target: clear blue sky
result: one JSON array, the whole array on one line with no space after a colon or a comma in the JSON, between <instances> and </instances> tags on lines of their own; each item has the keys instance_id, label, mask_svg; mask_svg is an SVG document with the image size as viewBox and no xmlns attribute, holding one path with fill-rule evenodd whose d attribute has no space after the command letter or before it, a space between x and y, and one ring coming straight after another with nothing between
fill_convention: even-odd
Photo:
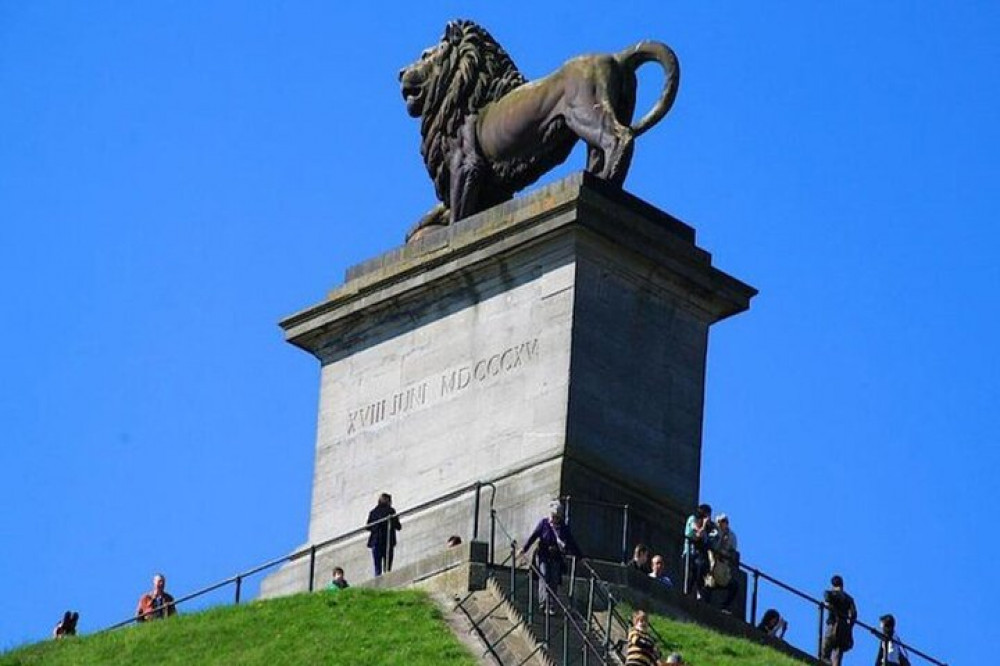
<instances>
[{"instance_id":1,"label":"clear blue sky","mask_svg":"<svg viewBox=\"0 0 1000 666\"><path fill-rule=\"evenodd\" d=\"M904 637L955 664L980 664L1000 590L992 564L1000 467L998 391L998 84L1000 5L991 2L547 3L422 3L48 2L0 3L0 423L0 506L0 648L46 636L65 608L79 609L86 632L128 616L154 570L165 571L174 593L185 593L300 545L306 536L318 383L317 362L283 342L277 320L322 298L347 266L398 244L406 227L434 202L418 151L418 126L404 111L395 73L438 38L448 18L473 17L491 30L530 78L541 76L578 52L618 50L643 37L666 40L682 58L683 80L673 113L639 142L627 189L694 225L718 266L762 290L749 312L716 327L710 346L704 445L703 498L731 514L746 560L819 594L832 572L842 572L867 621L894 610ZM815 617L788 598L764 598L789 612L792 642L813 646ZM642 107L660 84L655 74L644 72ZM553 178L584 166L580 150ZM870 663L868 642L848 662Z\"/></svg>"}]
</instances>

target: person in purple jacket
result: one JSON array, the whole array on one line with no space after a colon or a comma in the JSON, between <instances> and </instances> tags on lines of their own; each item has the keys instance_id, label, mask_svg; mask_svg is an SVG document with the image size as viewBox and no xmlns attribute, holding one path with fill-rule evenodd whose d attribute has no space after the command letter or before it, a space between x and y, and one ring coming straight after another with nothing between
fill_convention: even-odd
<instances>
[{"instance_id":1,"label":"person in purple jacket","mask_svg":"<svg viewBox=\"0 0 1000 666\"><path fill-rule=\"evenodd\" d=\"M555 614L554 604L549 603L548 590L557 593L565 566L565 555L581 557L581 552L568 526L563 519L563 506L557 499L549 503L549 517L541 520L523 546L520 554L525 555L537 541L538 546L534 554L534 561L540 573L538 597L540 607L549 615Z\"/></svg>"}]
</instances>

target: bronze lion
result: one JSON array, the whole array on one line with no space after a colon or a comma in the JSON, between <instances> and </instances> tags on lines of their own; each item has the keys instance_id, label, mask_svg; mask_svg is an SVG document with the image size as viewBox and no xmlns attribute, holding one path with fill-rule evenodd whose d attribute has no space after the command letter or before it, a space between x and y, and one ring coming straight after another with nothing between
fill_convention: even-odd
<instances>
[{"instance_id":1,"label":"bronze lion","mask_svg":"<svg viewBox=\"0 0 1000 666\"><path fill-rule=\"evenodd\" d=\"M614 55L585 55L572 59L546 77L528 83L509 56L485 29L470 20L448 22L441 42L423 52L419 60L398 72L402 93L409 115L421 118L421 152L440 202L408 232L408 241L429 226L451 223L507 200L566 159L579 138L588 143L587 171L621 187L629 167L636 137L662 119L674 103L679 83L679 64L673 50L658 41L644 41ZM658 62L665 71L664 89L654 107L633 126L631 122L636 100L636 69L646 62Z\"/></svg>"}]
</instances>

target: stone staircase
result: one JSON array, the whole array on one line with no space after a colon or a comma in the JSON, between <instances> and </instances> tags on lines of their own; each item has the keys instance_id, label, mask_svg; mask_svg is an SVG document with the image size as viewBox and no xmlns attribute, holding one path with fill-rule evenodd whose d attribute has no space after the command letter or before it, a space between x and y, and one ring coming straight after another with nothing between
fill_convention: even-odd
<instances>
[{"instance_id":1,"label":"stone staircase","mask_svg":"<svg viewBox=\"0 0 1000 666\"><path fill-rule=\"evenodd\" d=\"M470 593L456 605L456 610L465 614L487 648L484 657L491 657L493 663L505 666L581 666L618 665L622 663L614 649L615 643L625 639L624 630L613 620L610 640L606 636L604 628L608 617L607 609L602 607L599 599L589 600L589 581L578 581L572 595L565 585L560 592L556 615L547 615L537 608L537 581L532 581L528 570L515 568L513 581L508 567L492 567L486 581L486 589Z\"/></svg>"}]
</instances>

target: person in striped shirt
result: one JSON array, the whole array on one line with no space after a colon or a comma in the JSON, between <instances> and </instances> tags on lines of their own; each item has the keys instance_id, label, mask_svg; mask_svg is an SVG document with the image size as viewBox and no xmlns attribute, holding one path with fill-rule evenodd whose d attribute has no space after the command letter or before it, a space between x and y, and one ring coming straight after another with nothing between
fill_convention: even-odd
<instances>
[{"instance_id":1,"label":"person in striped shirt","mask_svg":"<svg viewBox=\"0 0 1000 666\"><path fill-rule=\"evenodd\" d=\"M641 610L636 610L633 615L632 621L633 625L628 634L627 649L626 653L625 666L655 666L659 664L660 654L652 637L649 633L649 623L647 614Z\"/></svg>"}]
</instances>

